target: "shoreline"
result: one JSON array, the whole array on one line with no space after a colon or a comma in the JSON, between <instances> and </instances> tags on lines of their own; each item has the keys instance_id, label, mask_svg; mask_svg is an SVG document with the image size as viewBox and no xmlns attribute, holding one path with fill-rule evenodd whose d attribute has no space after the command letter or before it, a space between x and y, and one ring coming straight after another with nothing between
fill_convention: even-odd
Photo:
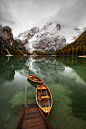
<instances>
[{"instance_id":1,"label":"shoreline","mask_svg":"<svg viewBox=\"0 0 86 129\"><path fill-rule=\"evenodd\" d=\"M83 56L77 56L79 57L86 58L86 55L81 55Z\"/></svg>"},{"instance_id":2,"label":"shoreline","mask_svg":"<svg viewBox=\"0 0 86 129\"><path fill-rule=\"evenodd\" d=\"M52 56L56 57L54 56L59 57L57 56L62 57L79 57L86 58L86 55L73 56L69 55L21 55L24 56L32 56L32 57L36 56L34 57L39 56L51 56L54 57ZM0 55L1 56L22 56L20 55L14 55L11 54L7 55Z\"/></svg>"},{"instance_id":3,"label":"shoreline","mask_svg":"<svg viewBox=\"0 0 86 129\"><path fill-rule=\"evenodd\" d=\"M5 56L15 56L10 54L8 55Z\"/></svg>"}]
</instances>

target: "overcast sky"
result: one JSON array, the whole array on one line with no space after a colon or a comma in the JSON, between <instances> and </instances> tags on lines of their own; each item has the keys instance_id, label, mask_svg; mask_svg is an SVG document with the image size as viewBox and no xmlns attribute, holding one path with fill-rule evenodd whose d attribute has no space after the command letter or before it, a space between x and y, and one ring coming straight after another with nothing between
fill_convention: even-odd
<instances>
[{"instance_id":1,"label":"overcast sky","mask_svg":"<svg viewBox=\"0 0 86 129\"><path fill-rule=\"evenodd\" d=\"M18 34L30 29L32 27L39 26L43 24L46 21L50 19L53 21L57 21L61 24L72 26L76 26L78 27L85 26L86 28L86 0L0 0L0 24L4 26L10 26L12 29L12 31L14 35L15 36L19 35Z\"/></svg>"}]
</instances>

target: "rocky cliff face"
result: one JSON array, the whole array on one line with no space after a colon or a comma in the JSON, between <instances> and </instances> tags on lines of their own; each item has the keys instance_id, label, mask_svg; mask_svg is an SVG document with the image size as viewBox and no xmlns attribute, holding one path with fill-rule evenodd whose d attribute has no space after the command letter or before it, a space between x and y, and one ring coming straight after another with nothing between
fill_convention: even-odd
<instances>
[{"instance_id":1,"label":"rocky cliff face","mask_svg":"<svg viewBox=\"0 0 86 129\"><path fill-rule=\"evenodd\" d=\"M27 44L29 39L31 39L35 34L39 32L39 28L35 27L33 28L31 28L31 29L24 32L25 33L21 33L15 38L22 40L23 42L23 43Z\"/></svg>"},{"instance_id":2,"label":"rocky cliff face","mask_svg":"<svg viewBox=\"0 0 86 129\"><path fill-rule=\"evenodd\" d=\"M18 55L22 54L22 55L27 53L27 52L24 45L21 40L18 39L14 40L12 32L12 29L8 26L4 26L3 28L0 24L0 39L1 51L0 55L4 55L8 54L9 55L10 54L15 55L13 54Z\"/></svg>"},{"instance_id":3,"label":"rocky cliff face","mask_svg":"<svg viewBox=\"0 0 86 129\"><path fill-rule=\"evenodd\" d=\"M65 37L58 34L58 33L61 29L61 25L59 24L53 23L49 22L51 23L47 23L40 29L36 27L32 28L32 29L20 34L19 34L17 38L22 39L22 40L26 46L26 49L33 50L33 49L36 50L34 49L39 50L49 51L51 50L56 51L56 50L61 48L67 44L63 44L66 43L66 39Z\"/></svg>"},{"instance_id":4,"label":"rocky cliff face","mask_svg":"<svg viewBox=\"0 0 86 129\"><path fill-rule=\"evenodd\" d=\"M31 47L30 43L31 45L32 43L32 48L35 49L39 49L47 51L52 51L50 50L55 51L58 49L62 48L64 45L65 42L66 44L66 38L65 37L58 34L58 33L61 29L61 25L60 24L46 23L43 28L41 28L39 32L35 34L33 38L30 40L29 41L29 46L27 43L26 47L28 47L26 48Z\"/></svg>"},{"instance_id":5,"label":"rocky cliff face","mask_svg":"<svg viewBox=\"0 0 86 129\"><path fill-rule=\"evenodd\" d=\"M66 41L65 37L59 37L61 36L53 37L47 37L42 35L42 38L41 39L37 39L37 40L33 42L32 47L36 49L49 50L53 48L54 46L54 50L57 49L61 49L59 48L63 47L63 43L67 42Z\"/></svg>"},{"instance_id":6,"label":"rocky cliff face","mask_svg":"<svg viewBox=\"0 0 86 129\"><path fill-rule=\"evenodd\" d=\"M56 22L48 22L41 28L40 29L36 27L32 28L32 29L20 34L19 34L17 38L22 39L22 40L25 45L26 49L31 50L37 50L50 51L52 51L50 50L55 51L65 46L77 39L77 38L81 33L82 32L79 28L71 27L73 28L62 25L55 21Z\"/></svg>"},{"instance_id":7,"label":"rocky cliff face","mask_svg":"<svg viewBox=\"0 0 86 129\"><path fill-rule=\"evenodd\" d=\"M13 39L12 29L8 26L3 26L5 27L1 27L3 28L1 29L4 34L3 38L6 39Z\"/></svg>"}]
</instances>

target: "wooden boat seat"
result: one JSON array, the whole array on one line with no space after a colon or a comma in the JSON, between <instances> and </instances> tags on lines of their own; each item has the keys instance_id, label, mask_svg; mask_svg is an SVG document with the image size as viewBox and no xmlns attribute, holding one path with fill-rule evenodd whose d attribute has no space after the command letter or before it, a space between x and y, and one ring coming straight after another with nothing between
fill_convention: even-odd
<instances>
[{"instance_id":1,"label":"wooden boat seat","mask_svg":"<svg viewBox=\"0 0 86 129\"><path fill-rule=\"evenodd\" d=\"M41 96L42 99L43 98L50 98L50 96ZM39 99L40 97L36 98Z\"/></svg>"},{"instance_id":2,"label":"wooden boat seat","mask_svg":"<svg viewBox=\"0 0 86 129\"><path fill-rule=\"evenodd\" d=\"M28 76L31 77L32 77L32 75Z\"/></svg>"},{"instance_id":3,"label":"wooden boat seat","mask_svg":"<svg viewBox=\"0 0 86 129\"><path fill-rule=\"evenodd\" d=\"M46 87L42 87L42 89L40 87L38 87L38 90L42 90L43 89L44 90L48 89Z\"/></svg>"},{"instance_id":4,"label":"wooden boat seat","mask_svg":"<svg viewBox=\"0 0 86 129\"><path fill-rule=\"evenodd\" d=\"M50 98L50 96L41 96L41 98Z\"/></svg>"}]
</instances>

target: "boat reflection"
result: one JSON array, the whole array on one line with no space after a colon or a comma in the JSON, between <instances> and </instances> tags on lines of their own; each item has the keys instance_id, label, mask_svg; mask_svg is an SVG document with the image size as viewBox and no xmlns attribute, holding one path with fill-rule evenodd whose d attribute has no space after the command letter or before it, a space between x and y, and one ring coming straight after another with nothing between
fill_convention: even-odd
<instances>
[{"instance_id":1,"label":"boat reflection","mask_svg":"<svg viewBox=\"0 0 86 129\"><path fill-rule=\"evenodd\" d=\"M38 85L32 82L27 78L27 82L31 84L32 86L36 88L37 86Z\"/></svg>"}]
</instances>

